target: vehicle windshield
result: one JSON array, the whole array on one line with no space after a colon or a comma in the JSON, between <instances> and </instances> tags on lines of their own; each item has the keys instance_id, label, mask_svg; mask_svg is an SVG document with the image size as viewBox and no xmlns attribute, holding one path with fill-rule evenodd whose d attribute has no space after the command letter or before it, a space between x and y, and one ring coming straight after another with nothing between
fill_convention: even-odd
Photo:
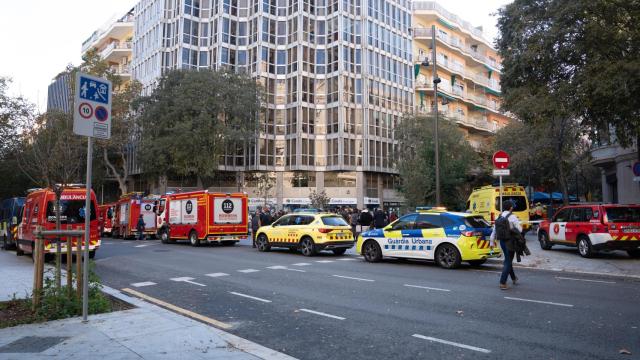
<instances>
[{"instance_id":1,"label":"vehicle windshield","mask_svg":"<svg viewBox=\"0 0 640 360\"><path fill-rule=\"evenodd\" d=\"M69 224L80 223L84 222L85 220L84 214L85 200L60 200L61 209L60 216L61 223ZM47 205L47 222L56 222L55 201L49 201ZM95 220L96 216L93 202L91 202L91 209L90 220Z\"/></svg>"},{"instance_id":2,"label":"vehicle windshield","mask_svg":"<svg viewBox=\"0 0 640 360\"><path fill-rule=\"evenodd\" d=\"M485 220L482 216L475 216L471 217L465 217L464 220L466 226L472 228L489 228L491 227L490 223Z\"/></svg>"},{"instance_id":3,"label":"vehicle windshield","mask_svg":"<svg viewBox=\"0 0 640 360\"><path fill-rule=\"evenodd\" d=\"M322 219L323 224L329 226L349 226L349 224L340 216L323 216Z\"/></svg>"},{"instance_id":4,"label":"vehicle windshield","mask_svg":"<svg viewBox=\"0 0 640 360\"><path fill-rule=\"evenodd\" d=\"M640 222L640 207L607 207L605 209L608 222L619 223L636 222L636 223Z\"/></svg>"},{"instance_id":5,"label":"vehicle windshield","mask_svg":"<svg viewBox=\"0 0 640 360\"><path fill-rule=\"evenodd\" d=\"M527 210L527 206L526 197L524 196L503 196L502 199L503 203L508 200L512 201L515 205L514 209L512 210L515 212L525 211ZM501 197L497 196L495 202L496 206L496 210L500 211L500 198Z\"/></svg>"}]
</instances>

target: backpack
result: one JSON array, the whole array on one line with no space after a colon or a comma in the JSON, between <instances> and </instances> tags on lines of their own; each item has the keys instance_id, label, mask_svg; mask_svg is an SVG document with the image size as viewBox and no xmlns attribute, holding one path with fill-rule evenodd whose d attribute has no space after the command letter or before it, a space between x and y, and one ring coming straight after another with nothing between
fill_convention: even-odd
<instances>
[{"instance_id":1,"label":"backpack","mask_svg":"<svg viewBox=\"0 0 640 360\"><path fill-rule=\"evenodd\" d=\"M506 217L501 215L497 218L495 222L495 226L496 238L499 240L507 240L511 239L511 226L508 219L511 216L512 212L509 212Z\"/></svg>"}]
</instances>

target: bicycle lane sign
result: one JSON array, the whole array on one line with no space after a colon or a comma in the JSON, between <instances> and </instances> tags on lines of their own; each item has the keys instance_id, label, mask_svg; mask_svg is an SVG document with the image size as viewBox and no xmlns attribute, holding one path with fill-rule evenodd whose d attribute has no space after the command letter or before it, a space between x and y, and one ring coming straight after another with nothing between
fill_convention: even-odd
<instances>
[{"instance_id":1,"label":"bicycle lane sign","mask_svg":"<svg viewBox=\"0 0 640 360\"><path fill-rule=\"evenodd\" d=\"M75 134L102 139L109 139L111 134L111 110L112 84L109 80L78 72L76 76L76 81L74 103L74 125L73 129Z\"/></svg>"}]
</instances>

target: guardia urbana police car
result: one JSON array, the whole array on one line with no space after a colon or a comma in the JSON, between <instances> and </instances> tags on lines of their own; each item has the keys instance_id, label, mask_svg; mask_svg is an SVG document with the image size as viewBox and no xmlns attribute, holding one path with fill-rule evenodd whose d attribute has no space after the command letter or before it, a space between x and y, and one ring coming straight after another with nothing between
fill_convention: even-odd
<instances>
[{"instance_id":1,"label":"guardia urbana police car","mask_svg":"<svg viewBox=\"0 0 640 360\"><path fill-rule=\"evenodd\" d=\"M356 250L367 262L377 262L385 257L433 260L443 268L451 269L456 268L464 261L476 266L483 264L488 258L501 257L501 252L499 246L491 247L489 239L492 229L490 224L480 215L447 211L443 208L419 207L416 212L404 216L382 229L375 229L364 232L357 239Z\"/></svg>"}]
</instances>

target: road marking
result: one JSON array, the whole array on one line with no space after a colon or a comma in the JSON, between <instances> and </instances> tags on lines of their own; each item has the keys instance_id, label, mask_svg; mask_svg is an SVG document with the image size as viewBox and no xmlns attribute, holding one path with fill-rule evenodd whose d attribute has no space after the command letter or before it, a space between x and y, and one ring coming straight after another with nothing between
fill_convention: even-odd
<instances>
[{"instance_id":1,"label":"road marking","mask_svg":"<svg viewBox=\"0 0 640 360\"><path fill-rule=\"evenodd\" d=\"M306 263L302 262L304 263L299 263L291 264L294 266L307 266L311 265L310 263Z\"/></svg>"},{"instance_id":2,"label":"road marking","mask_svg":"<svg viewBox=\"0 0 640 360\"><path fill-rule=\"evenodd\" d=\"M327 317L339 320L345 320L346 318L329 314L321 312L311 310L307 309L299 309L299 311L301 311L309 313Z\"/></svg>"},{"instance_id":3,"label":"road marking","mask_svg":"<svg viewBox=\"0 0 640 360\"><path fill-rule=\"evenodd\" d=\"M350 257L346 258L341 258L336 260L343 261L353 261L358 260L358 259Z\"/></svg>"},{"instance_id":4,"label":"road marking","mask_svg":"<svg viewBox=\"0 0 640 360\"><path fill-rule=\"evenodd\" d=\"M298 269L292 269L285 266L271 266L266 268L269 268L267 269L280 270L284 270L300 272L306 272L306 271Z\"/></svg>"},{"instance_id":5,"label":"road marking","mask_svg":"<svg viewBox=\"0 0 640 360\"><path fill-rule=\"evenodd\" d=\"M194 278L190 277L181 277L177 278L171 278L170 280L178 282L184 282L200 286L204 287L207 285L196 282L193 282Z\"/></svg>"},{"instance_id":6,"label":"road marking","mask_svg":"<svg viewBox=\"0 0 640 360\"><path fill-rule=\"evenodd\" d=\"M152 297L140 292L127 288L123 288L122 291L130 294L149 302L160 306L170 310L214 326L219 328L226 329L231 329L233 325L216 320L176 306L172 304L163 301Z\"/></svg>"},{"instance_id":7,"label":"road marking","mask_svg":"<svg viewBox=\"0 0 640 360\"><path fill-rule=\"evenodd\" d=\"M337 275L333 275L331 276L341 278L355 280L360 281L373 282L376 280L360 278L345 276Z\"/></svg>"},{"instance_id":8,"label":"road marking","mask_svg":"<svg viewBox=\"0 0 640 360\"><path fill-rule=\"evenodd\" d=\"M468 269L468 271L471 271L484 273L488 273L501 274L501 272L499 271L483 270L472 269Z\"/></svg>"},{"instance_id":9,"label":"road marking","mask_svg":"<svg viewBox=\"0 0 640 360\"><path fill-rule=\"evenodd\" d=\"M314 262L321 263L331 263L335 261L331 260L317 260Z\"/></svg>"},{"instance_id":10,"label":"road marking","mask_svg":"<svg viewBox=\"0 0 640 360\"><path fill-rule=\"evenodd\" d=\"M506 299L520 301L531 302L545 304L560 306L567 307L573 307L574 305L569 304L559 303L544 301L528 299L519 298L509 297L503 297Z\"/></svg>"},{"instance_id":11,"label":"road marking","mask_svg":"<svg viewBox=\"0 0 640 360\"><path fill-rule=\"evenodd\" d=\"M240 293L234 292L229 292L232 294L243 297L259 301L267 303L271 303L273 301L265 299L252 296Z\"/></svg>"},{"instance_id":12,"label":"road marking","mask_svg":"<svg viewBox=\"0 0 640 360\"><path fill-rule=\"evenodd\" d=\"M613 281L596 280L584 279L575 278L563 277L556 277L557 279L566 280L579 281L590 282L601 283L614 284L617 282Z\"/></svg>"},{"instance_id":13,"label":"road marking","mask_svg":"<svg viewBox=\"0 0 640 360\"><path fill-rule=\"evenodd\" d=\"M450 292L450 290L448 289L436 288L423 286L407 284L404 284L405 287L419 288L422 289L439 291Z\"/></svg>"},{"instance_id":14,"label":"road marking","mask_svg":"<svg viewBox=\"0 0 640 360\"><path fill-rule=\"evenodd\" d=\"M241 270L238 270L238 272L245 273L251 273L260 271L261 270L251 269L245 269Z\"/></svg>"},{"instance_id":15,"label":"road marking","mask_svg":"<svg viewBox=\"0 0 640 360\"><path fill-rule=\"evenodd\" d=\"M156 285L156 284L157 283L148 281L146 282L141 282L129 284L132 286L137 287L142 287Z\"/></svg>"},{"instance_id":16,"label":"road marking","mask_svg":"<svg viewBox=\"0 0 640 360\"><path fill-rule=\"evenodd\" d=\"M230 274L219 272L217 273L204 274L206 275L204 276L214 277L218 277L227 276Z\"/></svg>"},{"instance_id":17,"label":"road marking","mask_svg":"<svg viewBox=\"0 0 640 360\"><path fill-rule=\"evenodd\" d=\"M418 334L412 334L413 337L431 341L440 343L450 345L457 347L475 351L485 353L491 353L491 350L459 343L445 340L426 336Z\"/></svg>"},{"instance_id":18,"label":"road marking","mask_svg":"<svg viewBox=\"0 0 640 360\"><path fill-rule=\"evenodd\" d=\"M134 247L139 248L150 246L150 244L141 244L143 245L138 245Z\"/></svg>"}]
</instances>

